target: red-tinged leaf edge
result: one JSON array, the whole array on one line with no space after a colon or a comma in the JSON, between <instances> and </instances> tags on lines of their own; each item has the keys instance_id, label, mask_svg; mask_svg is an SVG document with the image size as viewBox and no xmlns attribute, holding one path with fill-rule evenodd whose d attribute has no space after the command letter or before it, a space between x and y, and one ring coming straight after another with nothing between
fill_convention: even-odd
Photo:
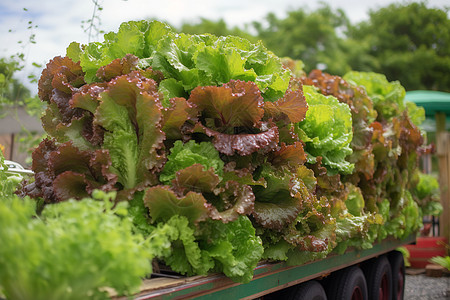
<instances>
[{"instance_id":1,"label":"red-tinged leaf edge","mask_svg":"<svg viewBox=\"0 0 450 300\"><path fill-rule=\"evenodd\" d=\"M35 173L35 179L34 186L29 186L24 190L33 191L33 196L39 195L44 198L45 203L51 203L64 201L70 198L74 198L78 199L82 196L90 195L94 189L100 189L104 191L108 191L115 190L115 184L117 180L117 176L110 172L111 161L108 152L104 150L90 150L82 151L75 147L69 142L56 146L54 140L45 139L33 153L33 163L32 168Z\"/></svg>"},{"instance_id":2,"label":"red-tinged leaf edge","mask_svg":"<svg viewBox=\"0 0 450 300\"><path fill-rule=\"evenodd\" d=\"M368 96L364 89L358 86L354 86L345 81L342 77L325 73L319 70L312 70L308 76L308 77L301 77L303 84L308 85L313 85L317 87L323 95L332 95L337 98L340 102L345 103L350 107L352 113L353 119L361 119L366 121L371 120L375 120L377 116L377 112L374 108L372 100Z\"/></svg>"},{"instance_id":3,"label":"red-tinged leaf edge","mask_svg":"<svg viewBox=\"0 0 450 300\"><path fill-rule=\"evenodd\" d=\"M107 65L99 68L95 76L101 81L109 81L114 78L118 76L125 75L133 71L138 69L139 58L137 56L130 54L126 54L125 57L116 59Z\"/></svg>"},{"instance_id":4,"label":"red-tinged leaf edge","mask_svg":"<svg viewBox=\"0 0 450 300\"><path fill-rule=\"evenodd\" d=\"M246 168L236 169L236 161L231 161L224 166L224 170L223 181L225 182L229 181L233 181L237 182L242 185L257 186L267 187L267 183L264 178L259 178L258 180L254 180L253 175L254 170Z\"/></svg>"},{"instance_id":5,"label":"red-tinged leaf edge","mask_svg":"<svg viewBox=\"0 0 450 300\"><path fill-rule=\"evenodd\" d=\"M182 128L185 122L189 120L197 120L197 115L198 111L193 107L193 105L183 98L173 98L169 100L171 104L169 108L165 108L162 112L163 116L162 127L163 132L165 132L167 139L172 140L181 139L183 136L182 132Z\"/></svg>"},{"instance_id":6,"label":"red-tinged leaf edge","mask_svg":"<svg viewBox=\"0 0 450 300\"><path fill-rule=\"evenodd\" d=\"M195 106L203 119L214 119L215 129L222 132L229 128L239 127L250 128L257 126L264 114L264 108L263 110L264 101L260 91L254 82L246 82L238 80L232 80L220 87L214 86L204 86L196 87L191 93L188 102Z\"/></svg>"},{"instance_id":7,"label":"red-tinged leaf edge","mask_svg":"<svg viewBox=\"0 0 450 300\"><path fill-rule=\"evenodd\" d=\"M53 181L53 191L57 202L58 202L72 198L81 199L90 195L87 191L88 184L85 175L71 171L65 171L56 177Z\"/></svg>"},{"instance_id":8,"label":"red-tinged leaf edge","mask_svg":"<svg viewBox=\"0 0 450 300\"><path fill-rule=\"evenodd\" d=\"M176 178L172 182L172 189L179 195L185 195L189 191L193 191L199 193L207 192L211 193L216 188L220 181L219 176L215 174L214 169L205 170L204 166L200 164L195 164L185 168L177 172L176 173Z\"/></svg>"},{"instance_id":9,"label":"red-tinged leaf edge","mask_svg":"<svg viewBox=\"0 0 450 300\"><path fill-rule=\"evenodd\" d=\"M229 204L226 206L232 206L220 212L215 206L211 205L208 206L208 215L214 220L219 220L225 223L231 222L237 220L240 215L249 215L253 212L255 203L255 197L251 187L247 185L242 185L237 182L233 181L228 181L225 185L223 190L221 190L219 196L223 202Z\"/></svg>"},{"instance_id":10,"label":"red-tinged leaf edge","mask_svg":"<svg viewBox=\"0 0 450 300\"><path fill-rule=\"evenodd\" d=\"M288 166L291 169L295 169L302 165L306 162L306 155L303 148L303 144L298 141L291 145L286 145L285 143L281 143L281 147L278 149L270 153L269 160L274 167L278 168L284 165Z\"/></svg>"},{"instance_id":11,"label":"red-tinged leaf edge","mask_svg":"<svg viewBox=\"0 0 450 300\"><path fill-rule=\"evenodd\" d=\"M226 134L215 131L206 127L200 123L197 123L192 131L198 133L203 133L210 137L213 137L212 143L219 152L229 156L236 154L243 156L246 156L258 151L260 153L265 154L277 148L278 142L279 140L278 127L272 123L271 126L261 133L253 134Z\"/></svg>"},{"instance_id":12,"label":"red-tinged leaf edge","mask_svg":"<svg viewBox=\"0 0 450 300\"><path fill-rule=\"evenodd\" d=\"M263 227L275 230L279 232L288 224L294 221L298 214L300 210L301 204L298 198L290 198L280 203L264 202L255 201L254 210L252 216L256 222Z\"/></svg>"},{"instance_id":13,"label":"red-tinged leaf edge","mask_svg":"<svg viewBox=\"0 0 450 300\"><path fill-rule=\"evenodd\" d=\"M79 62L75 63L70 58L58 56L49 61L42 73L38 85L38 92L39 98L43 101L50 102L54 89L56 89L67 94L71 94L73 90L85 84L84 77L84 73Z\"/></svg>"},{"instance_id":14,"label":"red-tinged leaf edge","mask_svg":"<svg viewBox=\"0 0 450 300\"><path fill-rule=\"evenodd\" d=\"M287 123L296 123L301 122L305 118L308 107L301 86L295 90L287 90L284 96L275 102L266 101L264 104L265 119L272 119L276 122L283 120Z\"/></svg>"},{"instance_id":15,"label":"red-tinged leaf edge","mask_svg":"<svg viewBox=\"0 0 450 300\"><path fill-rule=\"evenodd\" d=\"M329 250L328 249L328 238L320 238L313 235L307 235L303 236L297 236L294 238L287 238L287 241L291 244L295 244L299 251L321 252Z\"/></svg>"},{"instance_id":16,"label":"red-tinged leaf edge","mask_svg":"<svg viewBox=\"0 0 450 300\"><path fill-rule=\"evenodd\" d=\"M145 205L149 210L150 216L153 222L165 222L175 215L180 215L186 217L190 223L195 224L206 219L208 216L208 210L210 205L202 195L202 194L190 191L187 194L180 197L176 195L174 191L168 186L160 186L156 186L146 189L143 200Z\"/></svg>"},{"instance_id":17,"label":"red-tinged leaf edge","mask_svg":"<svg viewBox=\"0 0 450 300\"><path fill-rule=\"evenodd\" d=\"M132 138L135 138L137 142L137 159L133 164L133 168L129 168L123 163L113 166L123 173L130 171L135 173L135 180L120 182L127 189L132 189L136 187L142 189L148 186L157 184L156 173L162 169L166 160L164 149L165 133L161 130L162 114L162 107L160 103L158 90L156 82L152 79L146 78L138 71L132 71L131 73L116 77L109 82L107 87L104 92L100 94L100 104L97 109L95 115L95 123L104 128L107 132L109 140L109 144L104 143L103 148L112 148L110 155L113 157L120 157L121 153L118 149L127 145L114 146L114 133L121 130L107 112L107 108L117 106L125 108L134 130L125 132Z\"/></svg>"}]
</instances>

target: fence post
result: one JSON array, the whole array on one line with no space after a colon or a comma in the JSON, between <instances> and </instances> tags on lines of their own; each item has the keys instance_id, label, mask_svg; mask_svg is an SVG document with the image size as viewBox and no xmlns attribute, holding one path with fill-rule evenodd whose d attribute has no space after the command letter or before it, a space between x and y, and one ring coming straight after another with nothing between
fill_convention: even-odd
<instances>
[{"instance_id":1,"label":"fence post","mask_svg":"<svg viewBox=\"0 0 450 300\"><path fill-rule=\"evenodd\" d=\"M442 113L436 113L436 127L437 149L437 153L439 165L439 180L441 195L441 203L443 207L443 212L440 218L439 224L440 230L440 235L447 238L450 242L450 193L449 189L450 185L450 135L446 132L445 127L445 121L446 115Z\"/></svg>"}]
</instances>

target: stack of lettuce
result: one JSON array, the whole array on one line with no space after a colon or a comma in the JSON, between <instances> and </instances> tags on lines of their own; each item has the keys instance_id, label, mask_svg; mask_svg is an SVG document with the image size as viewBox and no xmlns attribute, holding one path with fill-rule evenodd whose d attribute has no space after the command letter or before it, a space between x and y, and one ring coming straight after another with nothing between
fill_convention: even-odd
<instances>
[{"instance_id":1,"label":"stack of lettuce","mask_svg":"<svg viewBox=\"0 0 450 300\"><path fill-rule=\"evenodd\" d=\"M423 145L423 134L417 126L423 113L416 107L404 103L404 90L398 82L389 82L380 74L351 72L342 78L314 71L307 77L295 77L281 60L259 43L253 44L242 38L178 34L162 23L142 21L123 23L118 32L106 33L104 42L85 45L73 43L68 47L66 57L56 57L49 62L39 81L39 97L48 104L42 123L49 136L33 153L34 182L23 184L19 193L44 202L44 210L66 200L90 197L95 190L115 193L114 203L128 203L128 214L134 223L133 232L146 238L151 257L179 273L190 275L218 271L238 282L250 282L256 264L262 260L286 261L297 264L324 257L334 251L341 253L349 247L370 248L374 242L390 236L404 238L421 227L420 199L416 186L419 180L418 162L420 155L429 149Z\"/></svg>"}]
</instances>

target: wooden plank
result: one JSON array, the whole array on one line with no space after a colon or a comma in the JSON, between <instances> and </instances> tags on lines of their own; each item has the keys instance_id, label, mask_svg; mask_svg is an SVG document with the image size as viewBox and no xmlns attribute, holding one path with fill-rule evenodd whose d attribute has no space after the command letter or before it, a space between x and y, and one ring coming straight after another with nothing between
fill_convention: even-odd
<instances>
[{"instance_id":1,"label":"wooden plank","mask_svg":"<svg viewBox=\"0 0 450 300\"><path fill-rule=\"evenodd\" d=\"M446 132L440 132L437 136L437 153L439 165L439 180L441 196L441 203L443 207L443 213L441 214L439 223L440 225L440 236L446 237L450 241L450 211L449 213L450 205L450 189L449 191L450 183L450 134Z\"/></svg>"},{"instance_id":2,"label":"wooden plank","mask_svg":"<svg viewBox=\"0 0 450 300\"><path fill-rule=\"evenodd\" d=\"M447 145L446 152L446 179L445 186L441 188L441 192L444 188L445 190L444 198L441 195L441 202L443 207L443 211L442 215L440 219L441 235L442 236L446 237L449 242L450 240L450 133L446 132L445 134L446 138L446 147Z\"/></svg>"},{"instance_id":3,"label":"wooden plank","mask_svg":"<svg viewBox=\"0 0 450 300\"><path fill-rule=\"evenodd\" d=\"M441 203L443 207L443 212L440 217L439 225L440 231L440 235L447 238L450 242L450 193L449 189L450 185L450 137L448 132L446 132L446 115L439 112L435 114L436 124L437 153L439 165L439 180L441 195Z\"/></svg>"}]
</instances>

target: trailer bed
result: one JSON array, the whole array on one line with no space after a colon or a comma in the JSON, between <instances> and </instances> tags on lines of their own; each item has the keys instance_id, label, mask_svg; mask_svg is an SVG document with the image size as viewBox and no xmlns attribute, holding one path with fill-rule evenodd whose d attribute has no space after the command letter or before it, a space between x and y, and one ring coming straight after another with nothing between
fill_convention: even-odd
<instances>
[{"instance_id":1,"label":"trailer bed","mask_svg":"<svg viewBox=\"0 0 450 300\"><path fill-rule=\"evenodd\" d=\"M138 300L151 299L209 299L213 300L224 299L254 299L285 288L316 278L329 275L330 273L349 266L357 264L372 258L389 252L401 246L415 242L415 235L412 235L403 240L387 239L381 242L374 244L373 248L364 250L351 250L342 255L331 255L326 258L299 266L289 266L283 262L272 263L266 262L261 263L254 269L254 277L252 281L246 284L242 284L234 282L222 274L211 274L207 276L197 276L177 278L156 278L144 280L139 294L135 295L134 299ZM115 299L128 299L123 297Z\"/></svg>"}]
</instances>

